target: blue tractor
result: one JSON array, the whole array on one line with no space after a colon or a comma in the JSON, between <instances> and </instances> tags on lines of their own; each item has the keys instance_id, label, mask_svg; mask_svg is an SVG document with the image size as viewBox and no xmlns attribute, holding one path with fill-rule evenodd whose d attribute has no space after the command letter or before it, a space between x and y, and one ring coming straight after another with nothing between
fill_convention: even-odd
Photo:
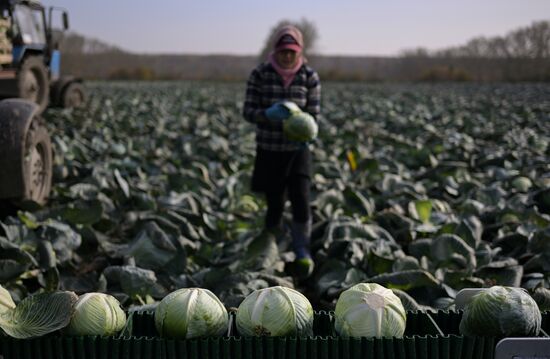
<instances>
[{"instance_id":1,"label":"blue tractor","mask_svg":"<svg viewBox=\"0 0 550 359\"><path fill-rule=\"evenodd\" d=\"M18 0L0 0L0 98L21 98L29 100L37 104L41 112L49 105L63 107L77 107L82 105L85 100L85 93L80 79L69 76L61 76L60 69L61 60L58 41L58 37L52 27L53 14L60 10L63 30L68 28L68 13L62 9L54 7L47 9L38 1Z\"/></svg>"},{"instance_id":2,"label":"blue tractor","mask_svg":"<svg viewBox=\"0 0 550 359\"><path fill-rule=\"evenodd\" d=\"M3 203L18 204L29 201L43 205L47 200L51 189L52 171L52 151L51 140L46 127L40 115L47 106L80 107L85 101L85 92L81 81L77 78L60 75L60 53L56 37L52 28L52 15L60 12L63 30L68 29L68 18L66 10L54 7L47 9L38 1L20 0L0 0L0 99L0 178L0 210Z\"/></svg>"}]
</instances>

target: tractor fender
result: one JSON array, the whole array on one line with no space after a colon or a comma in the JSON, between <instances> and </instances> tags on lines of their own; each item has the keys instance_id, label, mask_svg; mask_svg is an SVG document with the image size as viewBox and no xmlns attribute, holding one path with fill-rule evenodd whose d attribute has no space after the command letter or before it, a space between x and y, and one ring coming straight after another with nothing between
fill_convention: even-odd
<instances>
[{"instance_id":1,"label":"tractor fender","mask_svg":"<svg viewBox=\"0 0 550 359\"><path fill-rule=\"evenodd\" d=\"M29 128L34 117L38 115L39 111L39 107L35 104L29 101L21 99L5 99L0 102L0 199L17 198L24 196L27 189L25 187L24 172L22 160L25 150L25 142Z\"/></svg>"}]
</instances>

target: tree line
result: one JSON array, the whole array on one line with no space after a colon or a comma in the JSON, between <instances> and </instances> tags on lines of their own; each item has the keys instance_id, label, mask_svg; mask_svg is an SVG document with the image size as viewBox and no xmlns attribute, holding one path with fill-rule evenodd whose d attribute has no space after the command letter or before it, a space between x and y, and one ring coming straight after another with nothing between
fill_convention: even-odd
<instances>
[{"instance_id":1,"label":"tree line","mask_svg":"<svg viewBox=\"0 0 550 359\"><path fill-rule=\"evenodd\" d=\"M315 53L315 46L319 35L314 24L305 18L298 22L282 21L272 28L258 56L206 55L182 55L172 54L146 55L131 53L96 40L72 33L66 34L61 41L63 56L63 72L89 79L136 80L202 80L245 81L253 67L267 57L274 31L283 23L293 23L304 32L305 52L310 64L316 68L324 80L347 81L505 81L550 81L550 21L538 21L502 36L473 38L464 45L431 51L424 48L406 50L394 57L322 56Z\"/></svg>"}]
</instances>

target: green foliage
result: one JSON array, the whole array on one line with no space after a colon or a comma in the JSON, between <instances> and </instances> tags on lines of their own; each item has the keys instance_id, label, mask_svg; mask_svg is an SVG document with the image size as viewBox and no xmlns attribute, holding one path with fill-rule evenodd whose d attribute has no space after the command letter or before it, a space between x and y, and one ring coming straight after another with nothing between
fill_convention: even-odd
<instances>
[{"instance_id":1,"label":"green foliage","mask_svg":"<svg viewBox=\"0 0 550 359\"><path fill-rule=\"evenodd\" d=\"M78 296L71 292L60 291L58 292L37 294L26 298L16 305L16 307L0 313L0 328L6 333L14 338L23 339L38 337L66 327L69 323L73 312L73 308Z\"/></svg>"},{"instance_id":2,"label":"green foliage","mask_svg":"<svg viewBox=\"0 0 550 359\"><path fill-rule=\"evenodd\" d=\"M284 226L263 237L262 230L266 207L264 198L249 189L255 150L255 128L241 118L244 84L193 82L163 83L87 83L91 95L87 107L68 111L51 109L43 113L53 138L57 178L48 206L0 218L0 281L17 303L30 295L59 289L78 293L103 292L113 295L126 307L154 303L179 287L208 287L226 306L237 307L252 291L278 285L296 288L306 294L315 309L333 309L340 292L363 281L375 282L409 295L419 307L447 308L460 288L499 285L549 288L550 268L549 235L550 195L548 170L550 87L538 84L497 85L447 84L383 85L330 83L323 86L323 105L317 140L309 145L314 158L311 190L313 274L305 282L293 277L291 237ZM529 187L513 182L521 177L529 178ZM283 223L292 219L288 210Z\"/></svg>"}]
</instances>

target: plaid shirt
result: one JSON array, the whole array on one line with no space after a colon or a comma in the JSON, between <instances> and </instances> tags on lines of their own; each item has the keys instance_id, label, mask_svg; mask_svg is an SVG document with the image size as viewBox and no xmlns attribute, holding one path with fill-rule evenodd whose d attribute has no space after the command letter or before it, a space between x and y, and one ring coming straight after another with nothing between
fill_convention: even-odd
<instances>
[{"instance_id":1,"label":"plaid shirt","mask_svg":"<svg viewBox=\"0 0 550 359\"><path fill-rule=\"evenodd\" d=\"M246 96L243 109L243 116L247 121L256 125L256 143L259 148L271 151L292 151L300 148L301 144L285 139L283 135L282 121L257 121L264 116L263 112L276 102L287 100L294 102L304 111L309 113L315 118L320 112L320 94L321 88L319 76L313 69L306 65L302 66L296 74L291 84L286 90L283 86L282 78L275 70L272 65L267 62L260 65L252 71L247 83Z\"/></svg>"}]
</instances>

